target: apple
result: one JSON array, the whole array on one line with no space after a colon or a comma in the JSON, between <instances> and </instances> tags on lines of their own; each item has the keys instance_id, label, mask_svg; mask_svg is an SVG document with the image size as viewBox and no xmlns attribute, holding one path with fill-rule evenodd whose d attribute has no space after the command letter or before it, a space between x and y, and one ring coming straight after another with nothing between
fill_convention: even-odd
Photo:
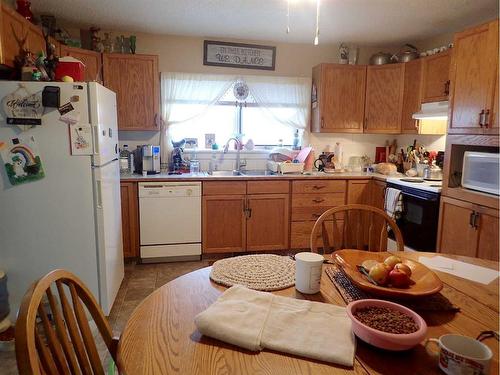
<instances>
[{"instance_id":1,"label":"apple","mask_svg":"<svg viewBox=\"0 0 500 375\"><path fill-rule=\"evenodd\" d=\"M389 277L389 282L393 287L400 288L407 288L410 284L410 279L406 273L395 269L393 269L393 270L389 272L388 279Z\"/></svg>"},{"instance_id":2,"label":"apple","mask_svg":"<svg viewBox=\"0 0 500 375\"><path fill-rule=\"evenodd\" d=\"M399 257L392 255L388 257L384 260L384 263L390 267L390 270L392 270L396 264L401 263L402 261Z\"/></svg>"},{"instance_id":3,"label":"apple","mask_svg":"<svg viewBox=\"0 0 500 375\"><path fill-rule=\"evenodd\" d=\"M378 263L372 267L371 268L369 272L369 276L379 285L383 285L386 284L389 272L383 263Z\"/></svg>"},{"instance_id":4,"label":"apple","mask_svg":"<svg viewBox=\"0 0 500 375\"><path fill-rule=\"evenodd\" d=\"M406 273L408 277L411 277L412 273L411 269L408 265L401 263L399 263L395 265L394 268L396 270Z\"/></svg>"}]
</instances>

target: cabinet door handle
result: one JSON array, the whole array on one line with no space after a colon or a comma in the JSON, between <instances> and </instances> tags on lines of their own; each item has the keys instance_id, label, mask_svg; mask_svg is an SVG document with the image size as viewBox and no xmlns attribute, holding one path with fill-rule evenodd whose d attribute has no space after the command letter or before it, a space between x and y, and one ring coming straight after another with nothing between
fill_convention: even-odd
<instances>
[{"instance_id":1,"label":"cabinet door handle","mask_svg":"<svg viewBox=\"0 0 500 375\"><path fill-rule=\"evenodd\" d=\"M316 203L320 203L324 202L324 199L318 198L313 199L313 202Z\"/></svg>"},{"instance_id":2,"label":"cabinet door handle","mask_svg":"<svg viewBox=\"0 0 500 375\"><path fill-rule=\"evenodd\" d=\"M324 119L322 116L321 121L321 126L320 124L321 128L323 128L325 127L324 123Z\"/></svg>"},{"instance_id":3,"label":"cabinet door handle","mask_svg":"<svg viewBox=\"0 0 500 375\"><path fill-rule=\"evenodd\" d=\"M320 214L314 213L313 212L312 217L317 219L318 218L322 215Z\"/></svg>"},{"instance_id":4,"label":"cabinet door handle","mask_svg":"<svg viewBox=\"0 0 500 375\"><path fill-rule=\"evenodd\" d=\"M444 85L444 95L447 96L449 95L450 84L450 80L447 80Z\"/></svg>"},{"instance_id":5,"label":"cabinet door handle","mask_svg":"<svg viewBox=\"0 0 500 375\"><path fill-rule=\"evenodd\" d=\"M324 184L323 186L315 185L313 187L314 190L319 190L325 188Z\"/></svg>"},{"instance_id":6,"label":"cabinet door handle","mask_svg":"<svg viewBox=\"0 0 500 375\"><path fill-rule=\"evenodd\" d=\"M487 109L484 114L483 126L487 128L489 127L489 119L490 111L491 110Z\"/></svg>"},{"instance_id":7,"label":"cabinet door handle","mask_svg":"<svg viewBox=\"0 0 500 375\"><path fill-rule=\"evenodd\" d=\"M473 223L473 228L477 230L479 227L479 220L480 214L476 212L474 212Z\"/></svg>"},{"instance_id":8,"label":"cabinet door handle","mask_svg":"<svg viewBox=\"0 0 500 375\"><path fill-rule=\"evenodd\" d=\"M469 226L472 228L474 228L475 212L476 211L472 211L470 214L469 221Z\"/></svg>"},{"instance_id":9,"label":"cabinet door handle","mask_svg":"<svg viewBox=\"0 0 500 375\"><path fill-rule=\"evenodd\" d=\"M484 109L480 112L479 117L479 126L482 127L483 127L484 123L485 111Z\"/></svg>"}]
</instances>

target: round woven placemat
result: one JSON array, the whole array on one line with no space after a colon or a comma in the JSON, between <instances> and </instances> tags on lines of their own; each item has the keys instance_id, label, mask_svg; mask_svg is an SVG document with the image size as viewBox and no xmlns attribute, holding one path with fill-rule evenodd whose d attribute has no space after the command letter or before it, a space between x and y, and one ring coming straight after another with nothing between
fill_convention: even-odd
<instances>
[{"instance_id":1,"label":"round woven placemat","mask_svg":"<svg viewBox=\"0 0 500 375\"><path fill-rule=\"evenodd\" d=\"M238 284L255 290L268 291L283 289L295 285L295 262L287 256L266 254L264 255L248 255L240 256L219 260L214 263L209 277L216 283L229 287Z\"/></svg>"}]
</instances>

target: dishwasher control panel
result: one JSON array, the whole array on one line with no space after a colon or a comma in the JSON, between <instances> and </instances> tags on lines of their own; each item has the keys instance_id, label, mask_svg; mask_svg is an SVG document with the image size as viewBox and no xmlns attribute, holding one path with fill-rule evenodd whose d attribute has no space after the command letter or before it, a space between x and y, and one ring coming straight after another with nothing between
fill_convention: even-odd
<instances>
[{"instance_id":1,"label":"dishwasher control panel","mask_svg":"<svg viewBox=\"0 0 500 375\"><path fill-rule=\"evenodd\" d=\"M144 183L139 183L139 198L165 198L188 197L197 197L201 196L201 182L163 182L159 183L151 182L146 182Z\"/></svg>"}]
</instances>

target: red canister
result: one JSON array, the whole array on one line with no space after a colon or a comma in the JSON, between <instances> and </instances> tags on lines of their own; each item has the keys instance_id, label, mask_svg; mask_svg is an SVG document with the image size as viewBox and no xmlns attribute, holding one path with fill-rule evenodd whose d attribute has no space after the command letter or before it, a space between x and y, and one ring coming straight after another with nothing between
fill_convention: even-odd
<instances>
[{"instance_id":1,"label":"red canister","mask_svg":"<svg viewBox=\"0 0 500 375\"><path fill-rule=\"evenodd\" d=\"M85 65L81 61L69 56L65 56L67 57L60 58L57 66L55 72L55 81L61 81L63 76L68 76L72 77L75 82L83 82L85 77Z\"/></svg>"}]
</instances>

